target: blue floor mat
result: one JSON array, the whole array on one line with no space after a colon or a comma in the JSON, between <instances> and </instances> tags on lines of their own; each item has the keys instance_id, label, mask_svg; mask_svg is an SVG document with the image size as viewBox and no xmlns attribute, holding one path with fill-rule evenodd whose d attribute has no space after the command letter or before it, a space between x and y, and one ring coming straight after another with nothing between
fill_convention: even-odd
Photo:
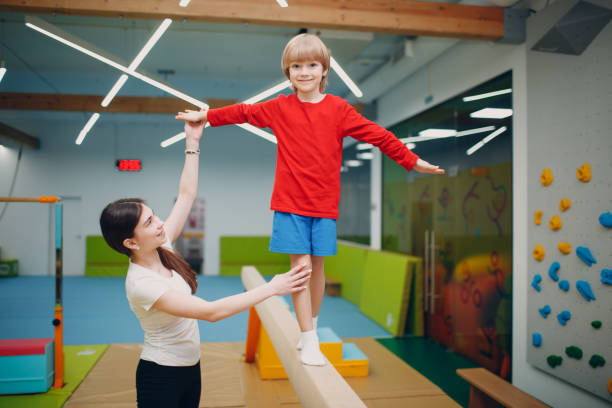
<instances>
[{"instance_id":1,"label":"blue floor mat","mask_svg":"<svg viewBox=\"0 0 612 408\"><path fill-rule=\"evenodd\" d=\"M65 277L63 281L64 341L65 345L128 343L138 343L143 341L143 334L138 321L130 309L125 294L125 278L105 277ZM30 276L0 279L0 339L54 337L52 324L55 290L53 277ZM330 327L341 337L390 337L389 333L376 323L359 312L358 307L340 297L324 297L319 320L319 327ZM215 323L199 322L201 342L245 341L248 313L244 312ZM210 301L244 291L239 277L199 276L197 295ZM290 305L291 299L287 295L286 300Z\"/></svg>"}]
</instances>

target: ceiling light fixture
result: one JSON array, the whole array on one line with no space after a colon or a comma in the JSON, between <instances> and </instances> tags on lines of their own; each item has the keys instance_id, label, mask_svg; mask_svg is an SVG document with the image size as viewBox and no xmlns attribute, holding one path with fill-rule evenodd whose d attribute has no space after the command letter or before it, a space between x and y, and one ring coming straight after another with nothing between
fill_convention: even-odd
<instances>
[{"instance_id":1,"label":"ceiling light fixture","mask_svg":"<svg viewBox=\"0 0 612 408\"><path fill-rule=\"evenodd\" d=\"M333 57L330 57L330 61L331 67L339 76L355 96L358 98L362 97L363 95L362 91L359 88L346 73L337 62Z\"/></svg>"},{"instance_id":2,"label":"ceiling light fixture","mask_svg":"<svg viewBox=\"0 0 612 408\"><path fill-rule=\"evenodd\" d=\"M476 128L457 132L454 137L458 137L470 135L480 133L491 131L495 129L495 126L485 126L487 127Z\"/></svg>"},{"instance_id":3,"label":"ceiling light fixture","mask_svg":"<svg viewBox=\"0 0 612 408\"><path fill-rule=\"evenodd\" d=\"M419 136L423 137L438 138L444 138L448 137L455 136L457 132L455 129L446 129L434 128L430 128L419 132Z\"/></svg>"},{"instance_id":4,"label":"ceiling light fixture","mask_svg":"<svg viewBox=\"0 0 612 408\"><path fill-rule=\"evenodd\" d=\"M4 76L7 71L7 70L4 66L4 65L3 63L1 68L0 66L0 82L1 82Z\"/></svg>"},{"instance_id":5,"label":"ceiling light fixture","mask_svg":"<svg viewBox=\"0 0 612 408\"><path fill-rule=\"evenodd\" d=\"M359 143L356 148L358 149L356 150L364 150L371 149L372 147L372 145L368 143Z\"/></svg>"},{"instance_id":6,"label":"ceiling light fixture","mask_svg":"<svg viewBox=\"0 0 612 408\"><path fill-rule=\"evenodd\" d=\"M502 119L513 115L513 109L491 108L485 108L471 113L470 117L476 118L495 119Z\"/></svg>"},{"instance_id":7,"label":"ceiling light fixture","mask_svg":"<svg viewBox=\"0 0 612 408\"><path fill-rule=\"evenodd\" d=\"M347 167L358 167L362 165L363 163L362 161L358 160L348 160L344 162Z\"/></svg>"},{"instance_id":8,"label":"ceiling light fixture","mask_svg":"<svg viewBox=\"0 0 612 408\"><path fill-rule=\"evenodd\" d=\"M90 118L81 131L78 136L75 142L79 146L83 141L88 133L96 122L100 116L100 114L98 113L94 113Z\"/></svg>"},{"instance_id":9,"label":"ceiling light fixture","mask_svg":"<svg viewBox=\"0 0 612 408\"><path fill-rule=\"evenodd\" d=\"M180 0L179 2L179 6L182 7L187 7L187 6L190 2L192 0Z\"/></svg>"},{"instance_id":10,"label":"ceiling light fixture","mask_svg":"<svg viewBox=\"0 0 612 408\"><path fill-rule=\"evenodd\" d=\"M288 7L288 4L286 0L276 0L279 5L279 6L284 8Z\"/></svg>"},{"instance_id":11,"label":"ceiling light fixture","mask_svg":"<svg viewBox=\"0 0 612 408\"><path fill-rule=\"evenodd\" d=\"M475 95L469 96L463 98L463 101L466 102L483 99L495 96L511 93L513 89L510 88L497 91Z\"/></svg>"},{"instance_id":12,"label":"ceiling light fixture","mask_svg":"<svg viewBox=\"0 0 612 408\"><path fill-rule=\"evenodd\" d=\"M373 153L371 152L365 152L363 153L359 153L356 155L357 159L368 160L372 160L373 158Z\"/></svg>"},{"instance_id":13,"label":"ceiling light fixture","mask_svg":"<svg viewBox=\"0 0 612 408\"><path fill-rule=\"evenodd\" d=\"M415 148L416 148L416 144L411 142L407 143L406 144L407 148L411 150Z\"/></svg>"},{"instance_id":14,"label":"ceiling light fixture","mask_svg":"<svg viewBox=\"0 0 612 408\"><path fill-rule=\"evenodd\" d=\"M247 104L253 104L260 101L265 99L287 88L291 87L291 83L288 79L254 96L243 101L242 103Z\"/></svg>"},{"instance_id":15,"label":"ceiling light fixture","mask_svg":"<svg viewBox=\"0 0 612 408\"><path fill-rule=\"evenodd\" d=\"M490 134L474 145L467 150L466 153L468 156L471 155L493 139L507 130L507 126L506 128L505 126L498 129Z\"/></svg>"}]
</instances>

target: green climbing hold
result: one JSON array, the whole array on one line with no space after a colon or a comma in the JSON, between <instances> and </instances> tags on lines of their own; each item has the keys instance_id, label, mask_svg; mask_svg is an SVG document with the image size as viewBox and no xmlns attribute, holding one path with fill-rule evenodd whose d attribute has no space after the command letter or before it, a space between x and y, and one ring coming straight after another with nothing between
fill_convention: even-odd
<instances>
[{"instance_id":1,"label":"green climbing hold","mask_svg":"<svg viewBox=\"0 0 612 408\"><path fill-rule=\"evenodd\" d=\"M596 329L597 329L601 328L602 324L602 322L598 320L591 322L592 327Z\"/></svg>"},{"instance_id":2,"label":"green climbing hold","mask_svg":"<svg viewBox=\"0 0 612 408\"><path fill-rule=\"evenodd\" d=\"M568 346L565 351L568 357L574 358L577 359L581 359L583 354L582 350L579 347L575 346Z\"/></svg>"},{"instance_id":3,"label":"green climbing hold","mask_svg":"<svg viewBox=\"0 0 612 408\"><path fill-rule=\"evenodd\" d=\"M605 359L601 356L596 354L594 355L593 355L589 361L589 363L593 368L602 367L605 365Z\"/></svg>"},{"instance_id":4,"label":"green climbing hold","mask_svg":"<svg viewBox=\"0 0 612 408\"><path fill-rule=\"evenodd\" d=\"M562 361L562 357L561 356L551 355L547 357L547 362L551 368L555 368L556 366L561 365Z\"/></svg>"}]
</instances>

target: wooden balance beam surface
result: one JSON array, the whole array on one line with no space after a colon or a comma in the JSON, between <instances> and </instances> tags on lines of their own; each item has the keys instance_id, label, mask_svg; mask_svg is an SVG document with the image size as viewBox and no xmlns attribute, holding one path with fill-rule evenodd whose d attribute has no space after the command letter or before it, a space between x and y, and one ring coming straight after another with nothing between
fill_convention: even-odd
<instances>
[{"instance_id":1,"label":"wooden balance beam surface","mask_svg":"<svg viewBox=\"0 0 612 408\"><path fill-rule=\"evenodd\" d=\"M467 369L456 369L456 373L471 384L470 393L469 408L479 408L498 407L500 402L505 407L514 408L547 408L548 406L537 399L526 393L500 377L483 368L471 368Z\"/></svg>"},{"instance_id":2,"label":"wooden balance beam surface","mask_svg":"<svg viewBox=\"0 0 612 408\"><path fill-rule=\"evenodd\" d=\"M279 297L272 297L256 306L257 313L266 329L294 389L303 407L323 408L328 407L332 408L367 407L344 379L329 362L322 367L303 365L296 347L300 335L300 331L297 321L283 305ZM246 289L250 290L265 284L265 280L253 266L244 266L241 273L242 281Z\"/></svg>"}]
</instances>

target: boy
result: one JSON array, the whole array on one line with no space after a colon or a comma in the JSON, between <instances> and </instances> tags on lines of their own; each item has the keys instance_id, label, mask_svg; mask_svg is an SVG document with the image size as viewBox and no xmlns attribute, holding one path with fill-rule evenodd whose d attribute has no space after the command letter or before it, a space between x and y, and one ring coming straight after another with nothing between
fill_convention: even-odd
<instances>
[{"instance_id":1,"label":"boy","mask_svg":"<svg viewBox=\"0 0 612 408\"><path fill-rule=\"evenodd\" d=\"M340 193L340 172L342 157L342 139L348 136L374 145L407 170L414 169L423 173L444 174L443 170L422 160L413 153L390 132L361 116L343 99L323 92L326 86L330 63L329 51L319 38L310 34L300 34L289 41L282 55L282 70L291 81L295 95L280 95L274 99L253 105L239 104L207 111L189 111L177 113L176 119L192 121L209 121L212 127L246 122L262 128L269 127L277 137L278 145L275 181L270 208L275 211L269 251L290 254L291 266L306 264L312 266L310 289L291 296L302 335L299 344L301 361L308 365L325 365L325 359L320 351L316 330L318 315L324 292L324 257L336 254L336 223Z\"/></svg>"}]
</instances>

